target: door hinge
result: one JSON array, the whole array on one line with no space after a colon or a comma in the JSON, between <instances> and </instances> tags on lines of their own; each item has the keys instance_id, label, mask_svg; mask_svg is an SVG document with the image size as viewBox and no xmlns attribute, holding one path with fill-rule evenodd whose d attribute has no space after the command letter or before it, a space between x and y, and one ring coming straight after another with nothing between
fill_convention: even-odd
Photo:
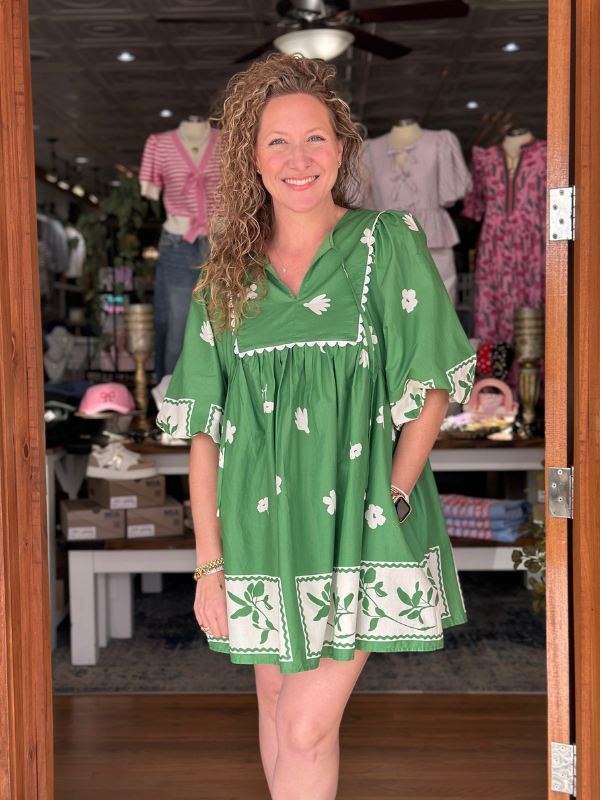
<instances>
[{"instance_id":1,"label":"door hinge","mask_svg":"<svg viewBox=\"0 0 600 800\"><path fill-rule=\"evenodd\" d=\"M575 187L564 187L549 190L549 241L574 240L575 236Z\"/></svg>"},{"instance_id":2,"label":"door hinge","mask_svg":"<svg viewBox=\"0 0 600 800\"><path fill-rule=\"evenodd\" d=\"M551 742L551 788L553 791L567 794L576 797L576 745Z\"/></svg>"},{"instance_id":3,"label":"door hinge","mask_svg":"<svg viewBox=\"0 0 600 800\"><path fill-rule=\"evenodd\" d=\"M554 468L550 467L548 470L548 509L550 517L573 519L573 489L574 471L573 467L569 468Z\"/></svg>"}]
</instances>

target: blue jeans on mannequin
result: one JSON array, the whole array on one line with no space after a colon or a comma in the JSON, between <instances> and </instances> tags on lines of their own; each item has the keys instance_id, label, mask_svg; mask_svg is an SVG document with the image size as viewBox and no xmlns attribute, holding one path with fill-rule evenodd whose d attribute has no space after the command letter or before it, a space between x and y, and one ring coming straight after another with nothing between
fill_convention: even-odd
<instances>
[{"instance_id":1,"label":"blue jeans on mannequin","mask_svg":"<svg viewBox=\"0 0 600 800\"><path fill-rule=\"evenodd\" d=\"M156 366L157 382L165 375L172 374L182 349L188 311L194 289L199 277L199 268L207 258L209 249L208 237L200 236L192 243L186 242L181 235L176 235L162 230L158 248L160 255L156 266L154 307Z\"/></svg>"}]
</instances>

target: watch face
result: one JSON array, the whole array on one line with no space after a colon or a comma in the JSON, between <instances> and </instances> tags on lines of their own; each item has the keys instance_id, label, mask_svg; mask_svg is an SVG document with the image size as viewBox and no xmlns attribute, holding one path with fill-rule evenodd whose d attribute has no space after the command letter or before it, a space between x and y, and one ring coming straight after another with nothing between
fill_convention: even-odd
<instances>
[{"instance_id":1,"label":"watch face","mask_svg":"<svg viewBox=\"0 0 600 800\"><path fill-rule=\"evenodd\" d=\"M395 504L399 522L403 522L407 518L411 511L411 507L404 497L400 496Z\"/></svg>"}]
</instances>

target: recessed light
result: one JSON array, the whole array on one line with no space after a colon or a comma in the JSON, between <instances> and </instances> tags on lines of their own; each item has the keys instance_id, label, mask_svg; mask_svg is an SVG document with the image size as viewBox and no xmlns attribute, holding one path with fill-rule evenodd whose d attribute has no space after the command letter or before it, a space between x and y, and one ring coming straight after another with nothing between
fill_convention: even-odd
<instances>
[{"instance_id":1,"label":"recessed light","mask_svg":"<svg viewBox=\"0 0 600 800\"><path fill-rule=\"evenodd\" d=\"M164 118L169 118L173 116L173 112L168 109L164 109L160 111L160 116Z\"/></svg>"},{"instance_id":2,"label":"recessed light","mask_svg":"<svg viewBox=\"0 0 600 800\"><path fill-rule=\"evenodd\" d=\"M110 182L110 186L117 188L118 187L122 184L121 183L119 180L114 180Z\"/></svg>"},{"instance_id":3,"label":"recessed light","mask_svg":"<svg viewBox=\"0 0 600 800\"><path fill-rule=\"evenodd\" d=\"M89 158L84 156L80 156L75 158L75 162L78 164L86 164L89 162Z\"/></svg>"},{"instance_id":4,"label":"recessed light","mask_svg":"<svg viewBox=\"0 0 600 800\"><path fill-rule=\"evenodd\" d=\"M117 56L117 60L121 61L122 62L131 62L135 60L135 56L127 51L124 51Z\"/></svg>"},{"instance_id":5,"label":"recessed light","mask_svg":"<svg viewBox=\"0 0 600 800\"><path fill-rule=\"evenodd\" d=\"M48 182L52 183L56 183L58 180L57 176L52 173L48 172L50 173L46 173L45 177Z\"/></svg>"},{"instance_id":6,"label":"recessed light","mask_svg":"<svg viewBox=\"0 0 600 800\"><path fill-rule=\"evenodd\" d=\"M466 103L466 107L469 109L475 109L479 108L479 103L476 101L470 101Z\"/></svg>"},{"instance_id":7,"label":"recessed light","mask_svg":"<svg viewBox=\"0 0 600 800\"><path fill-rule=\"evenodd\" d=\"M77 196L79 197L83 197L85 196L85 192L84 188L80 185L77 185L72 188L72 192Z\"/></svg>"},{"instance_id":8,"label":"recessed light","mask_svg":"<svg viewBox=\"0 0 600 800\"><path fill-rule=\"evenodd\" d=\"M93 203L98 204L99 201L98 200L97 196L90 194L89 196L88 194L88 199Z\"/></svg>"},{"instance_id":9,"label":"recessed light","mask_svg":"<svg viewBox=\"0 0 600 800\"><path fill-rule=\"evenodd\" d=\"M66 191L69 191L71 187L70 186L66 181L61 180L57 183L58 187Z\"/></svg>"},{"instance_id":10,"label":"recessed light","mask_svg":"<svg viewBox=\"0 0 600 800\"><path fill-rule=\"evenodd\" d=\"M508 43L502 47L502 50L506 52L515 52L520 50L520 45L514 42L510 42Z\"/></svg>"}]
</instances>

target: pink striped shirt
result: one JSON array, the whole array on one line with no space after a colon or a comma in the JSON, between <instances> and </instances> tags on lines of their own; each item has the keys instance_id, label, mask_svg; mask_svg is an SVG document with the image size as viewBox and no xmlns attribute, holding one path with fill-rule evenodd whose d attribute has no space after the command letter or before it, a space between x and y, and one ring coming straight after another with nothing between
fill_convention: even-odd
<instances>
[{"instance_id":1,"label":"pink striped shirt","mask_svg":"<svg viewBox=\"0 0 600 800\"><path fill-rule=\"evenodd\" d=\"M211 127L208 143L198 166L194 164L176 130L151 135L146 142L140 168L139 179L163 190L163 204L170 215L190 218L190 227L183 239L192 243L198 236L207 234L209 219L214 212L216 205L215 194L220 182L221 149L219 132Z\"/></svg>"}]
</instances>

